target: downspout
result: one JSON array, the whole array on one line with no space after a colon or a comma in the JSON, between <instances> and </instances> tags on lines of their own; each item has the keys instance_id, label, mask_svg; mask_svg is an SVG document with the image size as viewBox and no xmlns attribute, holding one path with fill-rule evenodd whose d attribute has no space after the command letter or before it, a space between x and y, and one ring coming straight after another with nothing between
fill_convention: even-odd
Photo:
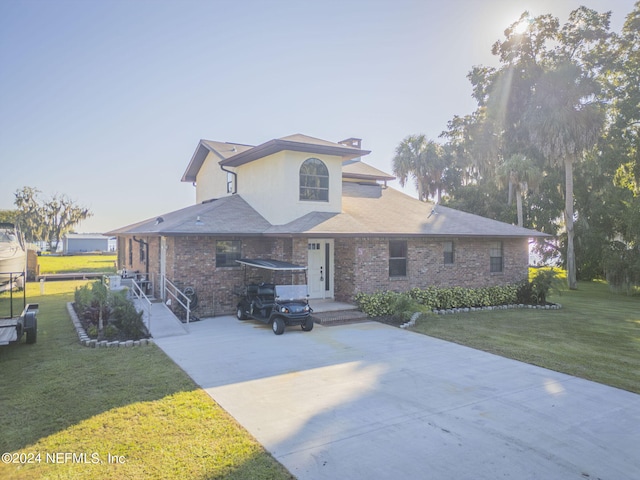
<instances>
[{"instance_id":1,"label":"downspout","mask_svg":"<svg viewBox=\"0 0 640 480\"><path fill-rule=\"evenodd\" d=\"M143 240L137 240L134 234L133 239L133 240L138 243L145 246L145 253L146 275L147 281L149 278L149 244Z\"/></svg>"},{"instance_id":2,"label":"downspout","mask_svg":"<svg viewBox=\"0 0 640 480\"><path fill-rule=\"evenodd\" d=\"M234 176L233 191L230 193L235 194L237 193L237 173L227 169L222 165L220 163L220 168L225 172L232 174Z\"/></svg>"}]
</instances>

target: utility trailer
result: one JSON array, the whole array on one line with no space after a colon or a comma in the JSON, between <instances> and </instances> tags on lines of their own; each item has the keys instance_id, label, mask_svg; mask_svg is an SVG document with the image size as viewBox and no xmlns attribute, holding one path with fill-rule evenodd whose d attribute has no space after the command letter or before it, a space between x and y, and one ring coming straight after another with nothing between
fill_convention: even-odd
<instances>
[{"instance_id":1,"label":"utility trailer","mask_svg":"<svg viewBox=\"0 0 640 480\"><path fill-rule=\"evenodd\" d=\"M32 344L36 343L37 337L37 316L39 305L34 303L26 303L26 282L24 282L24 286L22 290L22 304L23 310L19 317L14 316L14 301L13 288L4 291L8 294L8 307L5 312L1 312L0 315L8 313L8 316L0 316L0 345L7 345L11 343L16 343L21 341L23 335L26 335L26 344ZM11 278L10 284L24 280L25 272L5 272ZM7 302L0 302L1 305Z\"/></svg>"},{"instance_id":2,"label":"utility trailer","mask_svg":"<svg viewBox=\"0 0 640 480\"><path fill-rule=\"evenodd\" d=\"M303 331L312 331L315 322L311 316L312 310L308 303L308 294L306 278L306 267L300 266L277 260L263 259L241 259L235 261L244 266L244 285L236 289L236 294L239 298L237 305L237 319L242 320L253 319L271 325L274 334L281 335L284 331L286 326L301 326ZM266 274L250 275L251 270L255 273L256 269ZM298 282L294 282L299 274L303 276ZM265 280L265 276L272 277Z\"/></svg>"}]
</instances>

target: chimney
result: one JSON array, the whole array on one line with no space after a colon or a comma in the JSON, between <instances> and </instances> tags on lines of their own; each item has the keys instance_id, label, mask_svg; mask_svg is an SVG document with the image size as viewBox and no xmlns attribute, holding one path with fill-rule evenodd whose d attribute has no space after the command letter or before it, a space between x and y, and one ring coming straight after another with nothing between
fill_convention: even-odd
<instances>
[{"instance_id":1,"label":"chimney","mask_svg":"<svg viewBox=\"0 0 640 480\"><path fill-rule=\"evenodd\" d=\"M354 148L359 149L361 149L361 145L362 139L352 137L345 140L343 140L339 142L338 143L345 146Z\"/></svg>"}]
</instances>

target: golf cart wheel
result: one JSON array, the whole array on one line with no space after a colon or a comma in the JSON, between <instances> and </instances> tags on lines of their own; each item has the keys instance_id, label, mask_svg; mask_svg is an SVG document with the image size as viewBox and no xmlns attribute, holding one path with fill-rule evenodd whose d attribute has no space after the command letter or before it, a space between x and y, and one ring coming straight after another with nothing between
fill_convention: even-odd
<instances>
[{"instance_id":1,"label":"golf cart wheel","mask_svg":"<svg viewBox=\"0 0 640 480\"><path fill-rule=\"evenodd\" d=\"M302 330L305 331L309 331L313 330L314 324L313 318L310 315L301 326Z\"/></svg>"},{"instance_id":2,"label":"golf cart wheel","mask_svg":"<svg viewBox=\"0 0 640 480\"><path fill-rule=\"evenodd\" d=\"M37 320L38 319L34 318L33 323L33 325L25 330L26 334L26 343L28 344L32 344L36 343L37 335Z\"/></svg>"},{"instance_id":3,"label":"golf cart wheel","mask_svg":"<svg viewBox=\"0 0 640 480\"><path fill-rule=\"evenodd\" d=\"M284 332L285 328L285 325L284 320L280 317L275 317L272 323L272 329L275 335L280 335Z\"/></svg>"},{"instance_id":4,"label":"golf cart wheel","mask_svg":"<svg viewBox=\"0 0 640 480\"><path fill-rule=\"evenodd\" d=\"M240 320L247 320L247 315L246 315L242 304L241 304L239 305L238 305L236 314L239 321Z\"/></svg>"}]
</instances>

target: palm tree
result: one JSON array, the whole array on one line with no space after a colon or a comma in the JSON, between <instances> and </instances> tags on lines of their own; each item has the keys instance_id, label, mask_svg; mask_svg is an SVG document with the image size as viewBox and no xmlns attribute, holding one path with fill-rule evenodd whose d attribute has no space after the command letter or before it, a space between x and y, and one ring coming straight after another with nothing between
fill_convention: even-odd
<instances>
[{"instance_id":1,"label":"palm tree","mask_svg":"<svg viewBox=\"0 0 640 480\"><path fill-rule=\"evenodd\" d=\"M417 172L421 171L424 160L424 151L426 147L427 140L425 135L412 135L405 137L396 149L395 155L393 159L393 170L394 174L398 179L403 188L406 184L407 180L412 177L415 179L419 199L424 201L424 185L418 181L418 177Z\"/></svg>"},{"instance_id":2,"label":"palm tree","mask_svg":"<svg viewBox=\"0 0 640 480\"><path fill-rule=\"evenodd\" d=\"M515 154L508 158L503 164L498 167L497 174L498 183L509 187L510 196L509 199L509 205L511 205L511 191L515 194L517 209L518 226L523 227L523 198L530 189L536 189L542 178L542 172L532 160L524 155L520 154Z\"/></svg>"},{"instance_id":3,"label":"palm tree","mask_svg":"<svg viewBox=\"0 0 640 480\"><path fill-rule=\"evenodd\" d=\"M425 164L426 162L425 180L427 183L427 190L430 196L435 196L439 204L441 202L442 194L444 187L444 174L448 165L447 163L448 159L443 146L433 141L428 141L425 153Z\"/></svg>"},{"instance_id":4,"label":"palm tree","mask_svg":"<svg viewBox=\"0 0 640 480\"><path fill-rule=\"evenodd\" d=\"M574 225L573 166L585 152L596 144L604 123L604 114L600 104L595 100L598 87L594 81L584 76L580 67L568 61L561 61L553 68L546 70L539 78L526 113L526 117L530 140L549 162L553 166L563 166L565 171L565 226L567 234L567 274L569 289L576 289L577 285L574 243Z\"/></svg>"},{"instance_id":5,"label":"palm tree","mask_svg":"<svg viewBox=\"0 0 640 480\"><path fill-rule=\"evenodd\" d=\"M393 171L403 188L409 179L413 177L418 194L418 198L422 201L426 201L430 196L436 196L439 202L445 185L443 175L446 168L446 158L444 149L440 144L427 139L424 134L411 135L402 140L396 149L396 153L393 159Z\"/></svg>"}]
</instances>

